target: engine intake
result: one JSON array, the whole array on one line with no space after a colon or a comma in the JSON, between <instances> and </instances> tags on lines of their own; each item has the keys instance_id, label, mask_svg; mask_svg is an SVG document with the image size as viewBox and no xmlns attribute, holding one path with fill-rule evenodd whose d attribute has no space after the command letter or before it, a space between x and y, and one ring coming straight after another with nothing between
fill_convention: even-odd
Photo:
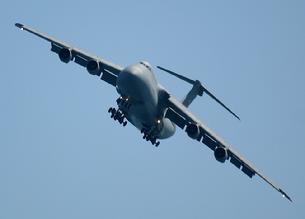
<instances>
[{"instance_id":1,"label":"engine intake","mask_svg":"<svg viewBox=\"0 0 305 219\"><path fill-rule=\"evenodd\" d=\"M90 74L94 75L98 75L99 76L101 72L100 69L100 65L98 61L94 60L90 60L89 62L88 60L87 66L87 70Z\"/></svg>"},{"instance_id":2,"label":"engine intake","mask_svg":"<svg viewBox=\"0 0 305 219\"><path fill-rule=\"evenodd\" d=\"M73 57L71 49L66 48L62 48L59 52L58 55L61 61L65 63L67 63L72 60Z\"/></svg>"},{"instance_id":3,"label":"engine intake","mask_svg":"<svg viewBox=\"0 0 305 219\"><path fill-rule=\"evenodd\" d=\"M192 139L196 139L198 138L200 134L200 130L198 125L193 123L192 123L188 125L186 129L186 131L189 137L194 138Z\"/></svg>"},{"instance_id":4,"label":"engine intake","mask_svg":"<svg viewBox=\"0 0 305 219\"><path fill-rule=\"evenodd\" d=\"M216 160L222 163L224 163L227 158L228 160L228 156L227 149L223 147L217 147L214 152L214 157L215 155Z\"/></svg>"}]
</instances>

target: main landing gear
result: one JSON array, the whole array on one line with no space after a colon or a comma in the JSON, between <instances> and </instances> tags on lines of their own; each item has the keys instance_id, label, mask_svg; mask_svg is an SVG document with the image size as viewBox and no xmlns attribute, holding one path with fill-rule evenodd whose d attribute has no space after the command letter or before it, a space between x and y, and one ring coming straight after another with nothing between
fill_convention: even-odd
<instances>
[{"instance_id":1,"label":"main landing gear","mask_svg":"<svg viewBox=\"0 0 305 219\"><path fill-rule=\"evenodd\" d=\"M125 117L121 110L113 108L114 107L110 107L108 110L109 113L111 113L111 118L112 118L116 121L117 121L124 126L128 125L127 124L127 121L125 121Z\"/></svg>"},{"instance_id":2,"label":"main landing gear","mask_svg":"<svg viewBox=\"0 0 305 219\"><path fill-rule=\"evenodd\" d=\"M127 97L120 96L116 101L118 106L118 109L111 107L108 109L108 113L110 113L112 118L116 121L117 121L124 126L128 125L127 124L126 118L125 115L127 115L131 106L131 100ZM141 132L143 135L143 139L150 142L157 147L161 144L160 143L155 136L156 128L157 127L154 127L149 129L145 128L142 129Z\"/></svg>"},{"instance_id":3,"label":"main landing gear","mask_svg":"<svg viewBox=\"0 0 305 219\"><path fill-rule=\"evenodd\" d=\"M141 132L143 135L143 139L147 140L145 141L149 141L154 145L156 146L154 147L158 147L160 145L160 141L157 141L157 138L154 136L153 136L151 131L144 128L141 131Z\"/></svg>"},{"instance_id":4,"label":"main landing gear","mask_svg":"<svg viewBox=\"0 0 305 219\"><path fill-rule=\"evenodd\" d=\"M126 118L125 116L125 112L127 112L131 105L129 100L128 102L128 98L124 98L121 96L116 100L118 107L118 109L114 108L115 107L110 107L108 111L111 115L111 119L112 118L116 121L117 121L124 126L128 125L127 124Z\"/></svg>"}]
</instances>

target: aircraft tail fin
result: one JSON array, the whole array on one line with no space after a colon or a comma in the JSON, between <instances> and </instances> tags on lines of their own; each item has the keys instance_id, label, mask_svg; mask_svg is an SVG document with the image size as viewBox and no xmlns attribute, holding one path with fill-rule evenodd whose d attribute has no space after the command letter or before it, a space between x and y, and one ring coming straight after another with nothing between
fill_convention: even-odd
<instances>
[{"instance_id":1,"label":"aircraft tail fin","mask_svg":"<svg viewBox=\"0 0 305 219\"><path fill-rule=\"evenodd\" d=\"M181 75L174 72L170 70L164 68L160 66L158 66L156 67L163 71L164 71L188 83L193 85L192 89L189 91L185 98L182 102L187 108L193 101L197 96L197 95L202 96L204 92L205 93L208 95L223 107L228 111L235 117L239 120L240 120L240 117L238 116L225 105L208 90L205 88L199 80L193 80Z\"/></svg>"}]
</instances>

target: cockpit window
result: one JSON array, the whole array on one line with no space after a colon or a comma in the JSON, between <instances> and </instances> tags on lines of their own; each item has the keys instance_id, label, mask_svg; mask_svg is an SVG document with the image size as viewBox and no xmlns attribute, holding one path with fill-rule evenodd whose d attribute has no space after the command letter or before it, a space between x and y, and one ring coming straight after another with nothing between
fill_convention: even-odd
<instances>
[{"instance_id":1,"label":"cockpit window","mask_svg":"<svg viewBox=\"0 0 305 219\"><path fill-rule=\"evenodd\" d=\"M146 67L149 71L152 71L151 67L149 63L145 61L142 61L139 63Z\"/></svg>"}]
</instances>

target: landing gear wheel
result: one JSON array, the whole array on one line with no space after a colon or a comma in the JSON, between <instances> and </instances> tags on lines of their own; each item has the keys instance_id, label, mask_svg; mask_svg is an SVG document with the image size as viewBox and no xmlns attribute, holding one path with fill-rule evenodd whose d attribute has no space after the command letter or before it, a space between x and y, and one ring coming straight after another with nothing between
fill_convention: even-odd
<instances>
[{"instance_id":1,"label":"landing gear wheel","mask_svg":"<svg viewBox=\"0 0 305 219\"><path fill-rule=\"evenodd\" d=\"M127 124L127 121L124 121L123 124L124 128Z\"/></svg>"},{"instance_id":2,"label":"landing gear wheel","mask_svg":"<svg viewBox=\"0 0 305 219\"><path fill-rule=\"evenodd\" d=\"M119 117L118 113L116 113L113 118L115 121L119 119Z\"/></svg>"},{"instance_id":3,"label":"landing gear wheel","mask_svg":"<svg viewBox=\"0 0 305 219\"><path fill-rule=\"evenodd\" d=\"M150 140L153 146L154 145L156 144L156 138L155 137L151 139Z\"/></svg>"},{"instance_id":4,"label":"landing gear wheel","mask_svg":"<svg viewBox=\"0 0 305 219\"><path fill-rule=\"evenodd\" d=\"M120 124L122 124L124 120L124 118L123 117L119 117L118 120Z\"/></svg>"},{"instance_id":5,"label":"landing gear wheel","mask_svg":"<svg viewBox=\"0 0 305 219\"><path fill-rule=\"evenodd\" d=\"M157 143L156 141L155 147L158 147L160 144L159 140Z\"/></svg>"}]
</instances>

